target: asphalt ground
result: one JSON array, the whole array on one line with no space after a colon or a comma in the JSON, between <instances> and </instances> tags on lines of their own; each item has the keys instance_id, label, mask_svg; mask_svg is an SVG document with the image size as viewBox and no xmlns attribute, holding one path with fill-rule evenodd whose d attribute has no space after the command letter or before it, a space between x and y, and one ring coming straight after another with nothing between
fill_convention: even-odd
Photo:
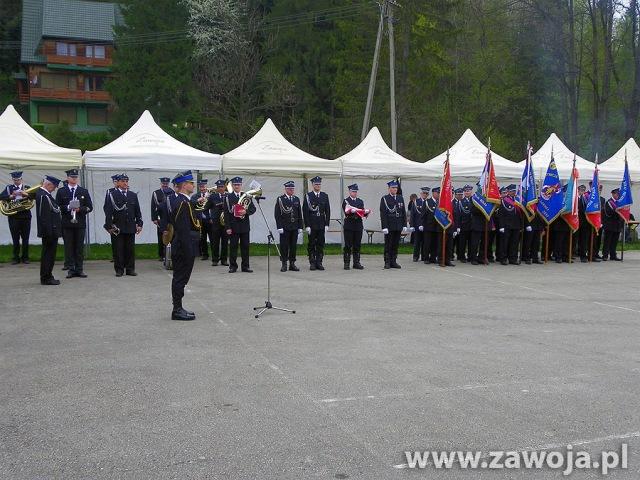
<instances>
[{"instance_id":1,"label":"asphalt ground","mask_svg":"<svg viewBox=\"0 0 640 480\"><path fill-rule=\"evenodd\" d=\"M89 262L86 266L87 279L65 279L59 263L54 269L61 286L40 286L37 264L0 267L3 283L0 305L0 479L358 479L471 478L475 479L564 478L561 470L465 469L408 468L404 451L455 450L491 451L566 450L566 445L596 453L628 446L628 468L614 470L608 478L640 479L640 295L639 291L640 253L627 252L624 262L539 266L461 265L448 269L411 262L410 256L399 258L403 270L383 270L381 257L364 256L365 271L343 271L340 256L325 257L326 272L311 272L300 257L301 272L279 273L277 260L272 258L272 302L296 310L296 314L269 311L257 320L251 307L264 304L266 293L266 257L252 260L253 274L231 273L198 259L184 305L198 314L195 322L170 321L170 274L156 261L138 261L139 276L116 278L109 262ZM571 478L604 478L597 469L573 473Z\"/></svg>"}]
</instances>

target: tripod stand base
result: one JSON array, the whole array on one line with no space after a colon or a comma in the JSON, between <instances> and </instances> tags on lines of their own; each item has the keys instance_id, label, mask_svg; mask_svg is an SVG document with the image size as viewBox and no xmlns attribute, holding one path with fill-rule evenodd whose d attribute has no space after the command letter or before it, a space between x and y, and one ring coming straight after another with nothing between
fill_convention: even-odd
<instances>
[{"instance_id":1,"label":"tripod stand base","mask_svg":"<svg viewBox=\"0 0 640 480\"><path fill-rule=\"evenodd\" d=\"M254 318L258 318L266 311L272 309L280 311L287 312L294 314L297 312L294 310L287 309L278 307L274 307L270 301L266 301L264 306L255 307L254 306L253 311L260 310L255 316Z\"/></svg>"}]
</instances>

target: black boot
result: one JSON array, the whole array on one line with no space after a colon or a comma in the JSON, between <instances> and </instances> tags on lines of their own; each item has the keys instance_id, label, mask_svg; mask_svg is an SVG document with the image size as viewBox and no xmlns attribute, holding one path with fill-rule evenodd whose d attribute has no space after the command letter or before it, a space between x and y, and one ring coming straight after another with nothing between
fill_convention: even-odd
<instances>
[{"instance_id":1,"label":"black boot","mask_svg":"<svg viewBox=\"0 0 640 480\"><path fill-rule=\"evenodd\" d=\"M347 252L344 252L343 254L344 268L346 270L350 270L350 262L351 254Z\"/></svg>"},{"instance_id":2,"label":"black boot","mask_svg":"<svg viewBox=\"0 0 640 480\"><path fill-rule=\"evenodd\" d=\"M393 257L390 262L390 267L396 269L400 269L401 267L397 262L397 257Z\"/></svg>"},{"instance_id":3,"label":"black boot","mask_svg":"<svg viewBox=\"0 0 640 480\"><path fill-rule=\"evenodd\" d=\"M287 270L287 262L285 261L281 261L282 265L280 271L282 272L286 272Z\"/></svg>"},{"instance_id":4,"label":"black boot","mask_svg":"<svg viewBox=\"0 0 640 480\"><path fill-rule=\"evenodd\" d=\"M325 269L323 265L322 266L323 256L322 254L318 254L317 258L316 259L316 266L317 270L324 271Z\"/></svg>"},{"instance_id":5,"label":"black boot","mask_svg":"<svg viewBox=\"0 0 640 480\"><path fill-rule=\"evenodd\" d=\"M172 320L186 321L190 321L195 319L195 315L193 312L189 312L184 309L181 304L176 302L174 305L171 317Z\"/></svg>"},{"instance_id":6,"label":"black boot","mask_svg":"<svg viewBox=\"0 0 640 480\"><path fill-rule=\"evenodd\" d=\"M358 270L362 270L365 268L361 265L360 260L360 253L355 253L354 251L353 258L353 268Z\"/></svg>"},{"instance_id":7,"label":"black boot","mask_svg":"<svg viewBox=\"0 0 640 480\"><path fill-rule=\"evenodd\" d=\"M317 269L317 264L316 259L312 256L309 257L310 266L310 270L313 271Z\"/></svg>"},{"instance_id":8,"label":"black boot","mask_svg":"<svg viewBox=\"0 0 640 480\"><path fill-rule=\"evenodd\" d=\"M299 269L295 264L295 262L291 261L289 263L289 270L292 271L299 271Z\"/></svg>"}]
</instances>

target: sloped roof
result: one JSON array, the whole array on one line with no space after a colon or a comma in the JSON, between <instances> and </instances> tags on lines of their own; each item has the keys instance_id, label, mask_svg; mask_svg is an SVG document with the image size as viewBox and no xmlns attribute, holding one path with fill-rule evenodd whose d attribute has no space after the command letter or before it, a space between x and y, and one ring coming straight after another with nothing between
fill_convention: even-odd
<instances>
[{"instance_id":1,"label":"sloped roof","mask_svg":"<svg viewBox=\"0 0 640 480\"><path fill-rule=\"evenodd\" d=\"M630 176L632 181L640 179L640 148L634 139L630 138L614 155L601 164L600 172L608 174L612 177L617 175L620 180L624 172L625 156L626 156L629 167Z\"/></svg>"}]
</instances>

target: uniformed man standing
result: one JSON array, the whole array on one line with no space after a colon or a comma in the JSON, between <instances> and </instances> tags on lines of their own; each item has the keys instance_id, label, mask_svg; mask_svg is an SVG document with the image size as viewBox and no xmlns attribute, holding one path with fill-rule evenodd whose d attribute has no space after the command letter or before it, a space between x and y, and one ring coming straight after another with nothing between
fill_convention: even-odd
<instances>
[{"instance_id":1,"label":"uniformed man standing","mask_svg":"<svg viewBox=\"0 0 640 480\"><path fill-rule=\"evenodd\" d=\"M618 261L622 260L617 255L617 245L619 238L624 226L624 222L616 210L616 202L620 196L620 189L616 188L611 191L611 198L605 202L604 213L602 217L603 231L603 251L602 260L606 260L610 259L614 261Z\"/></svg>"},{"instance_id":2,"label":"uniformed man standing","mask_svg":"<svg viewBox=\"0 0 640 480\"><path fill-rule=\"evenodd\" d=\"M470 238L469 253L469 260L473 266L474 265L484 264L485 260L484 243L486 232L489 225L489 221L487 221L485 214L482 209L472 202L471 213ZM487 258L489 254L487 251Z\"/></svg>"},{"instance_id":3,"label":"uniformed man standing","mask_svg":"<svg viewBox=\"0 0 640 480\"><path fill-rule=\"evenodd\" d=\"M520 263L518 254L520 242L520 234L522 230L522 212L515 202L516 185L512 184L506 188L506 195L501 199L501 203L496 213L498 224L499 245L500 249L500 260L502 265L519 265Z\"/></svg>"},{"instance_id":4,"label":"uniformed man standing","mask_svg":"<svg viewBox=\"0 0 640 480\"><path fill-rule=\"evenodd\" d=\"M51 176L46 176L41 187L36 194L36 205L37 229L38 237L42 239L42 247L40 273L40 281L42 285L59 285L60 281L54 278L52 273L55 261L58 239L62 233L61 210L51 194L60 185L60 180Z\"/></svg>"},{"instance_id":5,"label":"uniformed man standing","mask_svg":"<svg viewBox=\"0 0 640 480\"><path fill-rule=\"evenodd\" d=\"M12 264L29 263L29 239L32 215L30 210L23 210L7 217L13 244L13 257ZM22 199L22 192L30 187L22 183L22 171L15 171L10 174L14 183L6 186L4 190L0 193L0 200L18 200ZM19 250L22 243L22 252Z\"/></svg>"},{"instance_id":6,"label":"uniformed man standing","mask_svg":"<svg viewBox=\"0 0 640 480\"><path fill-rule=\"evenodd\" d=\"M199 254L200 230L200 222L197 218L192 203L192 195L194 191L194 179L191 171L185 171L174 178L178 193L170 198L170 213L169 220L175 229L171 243L171 256L173 268L173 275L171 288L173 308L171 316L172 320L189 321L196 319L195 313L184 309L182 303L185 288L190 278L193 269L195 257Z\"/></svg>"},{"instance_id":7,"label":"uniformed man standing","mask_svg":"<svg viewBox=\"0 0 640 480\"><path fill-rule=\"evenodd\" d=\"M452 267L456 265L451 262L451 254L453 250L453 233L455 230L455 225L453 224L445 230L440 223L434 218L435 228L435 246L433 246L436 257L434 263L441 265ZM441 187L436 187L432 189L432 197L437 202L436 207L437 209L440 201ZM445 243L445 253L442 248L443 239L443 235L445 235L444 239ZM445 256L443 260L443 252Z\"/></svg>"},{"instance_id":8,"label":"uniformed man standing","mask_svg":"<svg viewBox=\"0 0 640 480\"><path fill-rule=\"evenodd\" d=\"M422 257L425 264L433 263L437 263L437 248L438 250L437 239L438 226L434 214L439 202L432 196L431 198L427 192L427 198L424 203L423 228L423 250ZM439 187L435 187L434 190L437 190L439 196Z\"/></svg>"},{"instance_id":9,"label":"uniformed man standing","mask_svg":"<svg viewBox=\"0 0 640 480\"><path fill-rule=\"evenodd\" d=\"M426 208L425 204L429 196L430 188L425 186L426 187L421 187L420 197L415 200L410 211L409 226L414 229L413 256L413 261L418 262L421 258L424 260L423 254L424 252L424 224L423 226Z\"/></svg>"},{"instance_id":10,"label":"uniformed man standing","mask_svg":"<svg viewBox=\"0 0 640 480\"><path fill-rule=\"evenodd\" d=\"M325 241L325 233L328 231L331 217L329 197L326 193L321 191L321 187L322 177L316 176L309 181L311 181L313 190L305 195L303 203L303 215L308 237L308 254L310 266L310 270L324 270L323 262Z\"/></svg>"},{"instance_id":11,"label":"uniformed man standing","mask_svg":"<svg viewBox=\"0 0 640 480\"><path fill-rule=\"evenodd\" d=\"M161 228L162 220L162 216L166 213L166 209L164 205L167 195L174 192L169 187L170 177L160 177L160 188L156 190L152 193L151 204L151 217L152 223L156 225L157 229L158 256L160 261L164 261L165 255L165 247L162 240L162 235L163 231Z\"/></svg>"},{"instance_id":12,"label":"uniformed man standing","mask_svg":"<svg viewBox=\"0 0 640 480\"><path fill-rule=\"evenodd\" d=\"M349 192L349 196L344 199L342 203L342 208L345 213L343 229L344 235L344 248L343 257L345 270L349 270L350 266L351 254L353 254L353 268L359 270L364 268L361 264L360 260L361 244L363 229L363 219L368 217L370 210L365 208L363 200L357 197L359 188L357 184L348 185Z\"/></svg>"},{"instance_id":13,"label":"uniformed man standing","mask_svg":"<svg viewBox=\"0 0 640 480\"><path fill-rule=\"evenodd\" d=\"M277 199L274 209L274 215L278 231L280 235L281 272L287 272L287 259L289 263L288 269L292 271L299 271L299 268L295 265L298 234L302 233L303 223L303 219L301 203L298 197L294 195L295 185L294 181L289 181L284 184L285 189L285 193Z\"/></svg>"},{"instance_id":14,"label":"uniformed man standing","mask_svg":"<svg viewBox=\"0 0 640 480\"><path fill-rule=\"evenodd\" d=\"M398 192L399 184L395 179L387 183L388 189L388 194L382 197L380 203L380 208L381 228L385 238L384 251L384 269L394 268L399 269L402 267L397 263L398 250L401 234L407 232L407 224L406 209L403 197Z\"/></svg>"},{"instance_id":15,"label":"uniformed man standing","mask_svg":"<svg viewBox=\"0 0 640 480\"><path fill-rule=\"evenodd\" d=\"M68 268L67 278L79 277L80 278L88 277L83 271L84 245L87 215L93 210L93 204L88 190L78 185L78 169L72 169L65 172L67 176L66 185L58 190L56 196L56 202L61 209L62 221L62 234L64 242L65 264Z\"/></svg>"},{"instance_id":16,"label":"uniformed man standing","mask_svg":"<svg viewBox=\"0 0 640 480\"><path fill-rule=\"evenodd\" d=\"M252 198L247 208L238 204L241 195L242 183L242 177L235 177L230 180L234 191L225 196L225 222L226 232L229 237L230 241L229 273L235 273L238 267L237 258L238 244L240 245L241 255L241 271L248 273L254 272L249 268L250 222L250 216L257 212Z\"/></svg>"},{"instance_id":17,"label":"uniformed man standing","mask_svg":"<svg viewBox=\"0 0 640 480\"><path fill-rule=\"evenodd\" d=\"M212 266L216 266L220 263L221 265L228 266L228 246L229 240L224 223L224 205L226 193L225 186L225 180L220 179L215 182L216 186L216 191L209 196L207 207L209 211L209 216L211 220L212 256Z\"/></svg>"},{"instance_id":18,"label":"uniformed man standing","mask_svg":"<svg viewBox=\"0 0 640 480\"><path fill-rule=\"evenodd\" d=\"M105 202L105 230L110 232L115 240L115 257L114 266L117 277L121 277L125 274L131 276L136 276L135 267L135 236L142 231L143 223L138 198L136 193L129 191L129 177L123 173L117 180L117 188L107 194Z\"/></svg>"},{"instance_id":19,"label":"uniformed man standing","mask_svg":"<svg viewBox=\"0 0 640 480\"><path fill-rule=\"evenodd\" d=\"M213 244L212 237L212 223L209 210L207 207L209 193L207 189L208 183L208 179L201 179L198 183L199 192L193 194L191 200L194 208L198 207L197 216L201 223L200 240L200 250L201 260L205 261L209 259L209 249L208 242Z\"/></svg>"},{"instance_id":20,"label":"uniformed man standing","mask_svg":"<svg viewBox=\"0 0 640 480\"><path fill-rule=\"evenodd\" d=\"M468 254L471 230L471 210L472 206L471 197L467 192L472 193L472 188L469 184L462 188L456 189L456 200L454 203L454 222L457 234L456 239L457 243L456 254L459 262L466 263L468 259Z\"/></svg>"},{"instance_id":21,"label":"uniformed man standing","mask_svg":"<svg viewBox=\"0 0 640 480\"><path fill-rule=\"evenodd\" d=\"M523 216L524 225L523 240L523 249L521 253L521 259L527 264L540 264L544 263L540 259L540 255L541 237L545 227L541 217L536 213L534 217L530 220L525 216Z\"/></svg>"}]
</instances>

